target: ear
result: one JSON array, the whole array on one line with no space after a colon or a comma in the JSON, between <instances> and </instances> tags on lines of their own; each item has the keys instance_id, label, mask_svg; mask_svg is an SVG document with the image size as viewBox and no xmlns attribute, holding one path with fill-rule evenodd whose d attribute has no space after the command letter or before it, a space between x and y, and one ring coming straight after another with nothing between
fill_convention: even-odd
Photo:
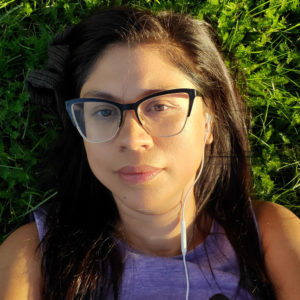
<instances>
[{"instance_id":1,"label":"ear","mask_svg":"<svg viewBox=\"0 0 300 300\"><path fill-rule=\"evenodd\" d=\"M211 144L213 141L213 137L211 127L212 127L211 124L212 123L211 120L211 115L208 113L206 113L206 118L205 131L207 136L206 139L206 144Z\"/></svg>"}]
</instances>

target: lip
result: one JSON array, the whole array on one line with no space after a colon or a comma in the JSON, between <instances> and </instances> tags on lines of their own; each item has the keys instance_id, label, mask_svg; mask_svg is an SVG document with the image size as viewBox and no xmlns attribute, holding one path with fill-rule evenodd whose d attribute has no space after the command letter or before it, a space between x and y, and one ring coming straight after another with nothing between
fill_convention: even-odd
<instances>
[{"instance_id":1,"label":"lip","mask_svg":"<svg viewBox=\"0 0 300 300\"><path fill-rule=\"evenodd\" d=\"M120 168L117 172L120 178L127 183L132 184L138 184L145 183L151 180L159 174L163 169L147 165L140 165L138 166L127 166Z\"/></svg>"}]
</instances>

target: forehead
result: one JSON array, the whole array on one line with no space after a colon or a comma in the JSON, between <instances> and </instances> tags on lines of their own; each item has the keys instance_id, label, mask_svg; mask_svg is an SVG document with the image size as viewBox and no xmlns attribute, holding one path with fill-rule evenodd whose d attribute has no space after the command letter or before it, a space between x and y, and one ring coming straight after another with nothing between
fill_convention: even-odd
<instances>
[{"instance_id":1,"label":"forehead","mask_svg":"<svg viewBox=\"0 0 300 300\"><path fill-rule=\"evenodd\" d=\"M97 91L106 92L113 95L117 98L124 99L134 99L140 97L139 93L149 90L163 90L177 88L194 88L194 86L189 78L177 67L172 63L169 60L157 44L151 44L130 46L126 44L120 44L108 47L104 53L98 59L88 77L81 90L81 97L92 96L92 91Z\"/></svg>"}]
</instances>

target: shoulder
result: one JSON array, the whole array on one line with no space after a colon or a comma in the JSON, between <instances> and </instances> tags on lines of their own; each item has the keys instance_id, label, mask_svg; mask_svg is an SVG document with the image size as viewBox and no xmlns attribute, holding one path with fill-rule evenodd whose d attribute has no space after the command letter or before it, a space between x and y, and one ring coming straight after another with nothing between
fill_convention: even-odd
<instances>
[{"instance_id":1,"label":"shoulder","mask_svg":"<svg viewBox=\"0 0 300 300\"><path fill-rule=\"evenodd\" d=\"M262 238L263 246L265 251L268 251L270 247L271 247L278 238L283 239L292 240L300 243L300 219L293 213L289 210L283 206L271 202L261 201L254 201L253 204L254 209L259 228Z\"/></svg>"},{"instance_id":2,"label":"shoulder","mask_svg":"<svg viewBox=\"0 0 300 300\"><path fill-rule=\"evenodd\" d=\"M38 247L40 241L39 240L37 229L35 223L29 223L19 228L6 239L0 247L0 299L5 299L9 300L18 299L31 299L36 300L41 299L41 253Z\"/></svg>"},{"instance_id":3,"label":"shoulder","mask_svg":"<svg viewBox=\"0 0 300 300\"><path fill-rule=\"evenodd\" d=\"M253 204L261 236L266 268L269 276L274 286L278 299L294 299L295 294L300 294L300 288L299 284L300 278L300 220L296 215L286 208L280 205L271 202L255 201Z\"/></svg>"}]
</instances>

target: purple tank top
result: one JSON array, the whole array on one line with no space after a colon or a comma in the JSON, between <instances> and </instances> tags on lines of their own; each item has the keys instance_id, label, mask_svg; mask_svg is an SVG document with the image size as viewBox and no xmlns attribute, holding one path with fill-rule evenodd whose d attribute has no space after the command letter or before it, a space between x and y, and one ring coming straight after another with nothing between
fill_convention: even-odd
<instances>
[{"instance_id":1,"label":"purple tank top","mask_svg":"<svg viewBox=\"0 0 300 300\"><path fill-rule=\"evenodd\" d=\"M202 243L193 250L187 253L186 259L189 275L190 292L189 293L189 300L208 300L218 293L228 297L223 299L251 300L255 299L245 289L238 288L239 276L239 269L237 259L234 251L221 225L214 221L212 225L210 233ZM120 288L119 300L164 300L168 299L173 300L185 300L186 286L184 267L181 255L173 257L158 257L145 255L132 249L122 242L120 242L120 246L124 255L124 268L123 279ZM40 239L45 235L46 229L44 224L45 214L39 208L34 214L34 218L37 226ZM112 294L106 299L113 299Z\"/></svg>"}]
</instances>

